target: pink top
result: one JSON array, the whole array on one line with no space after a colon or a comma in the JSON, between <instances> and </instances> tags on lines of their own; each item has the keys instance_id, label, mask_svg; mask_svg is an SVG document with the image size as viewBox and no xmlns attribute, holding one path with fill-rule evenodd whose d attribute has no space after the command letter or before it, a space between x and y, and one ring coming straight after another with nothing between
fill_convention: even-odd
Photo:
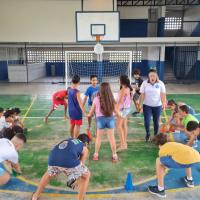
<instances>
[{"instance_id":1,"label":"pink top","mask_svg":"<svg viewBox=\"0 0 200 200\"><path fill-rule=\"evenodd\" d=\"M100 100L99 96L98 96L94 98L93 102L95 105L95 111L96 117L100 117L104 116L102 112L101 113Z\"/></svg>"},{"instance_id":2,"label":"pink top","mask_svg":"<svg viewBox=\"0 0 200 200\"><path fill-rule=\"evenodd\" d=\"M126 94L123 99L123 101L120 106L120 110L124 108L130 108L131 106L131 95L130 94L128 95Z\"/></svg>"}]
</instances>

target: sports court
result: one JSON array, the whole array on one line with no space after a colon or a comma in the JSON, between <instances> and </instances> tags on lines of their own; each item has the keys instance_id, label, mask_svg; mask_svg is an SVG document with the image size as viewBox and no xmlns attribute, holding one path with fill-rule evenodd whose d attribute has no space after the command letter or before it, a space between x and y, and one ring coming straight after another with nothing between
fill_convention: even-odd
<instances>
[{"instance_id":1,"label":"sports court","mask_svg":"<svg viewBox=\"0 0 200 200\"><path fill-rule=\"evenodd\" d=\"M8 183L0 187L0 199L17 200L31 199L32 193L36 191L39 182L47 168L49 151L61 141L70 137L70 123L69 114L65 120L63 106L59 106L57 110L49 117L48 124L43 121L52 106L52 95L57 91L71 87L74 75L80 76L79 90L83 101L85 91L90 85L90 75L96 75L99 83L108 82L116 99L120 88L119 76L126 74L132 84L134 81L133 73L136 68L140 70L142 78L146 81L150 69L156 69L159 79L165 83L167 99L173 99L177 102L183 102L193 108L196 114L200 114L200 49L199 45L200 39L200 1L194 0L169 0L165 1L149 0L142 1L137 0L0 0L0 23L1 27L0 34L0 107L5 109L15 107L20 108L21 112L20 118L27 130L27 142L19 154L19 161L22 173L21 175L13 175ZM91 178L85 199L158 199L147 191L148 186L157 184L156 177L155 162L158 155L158 148L150 142L145 142L145 136L144 117L143 113L132 115L137 110L132 102L130 112L127 118L128 122L127 150L117 152L120 161L113 164L109 142L105 133L103 138L98 163L92 159L95 151L95 136L89 146L89 157L85 164L91 171ZM186 199L190 197L194 199L199 199L198 190L200 186L200 163L192 168L194 188L187 188L183 180L184 176L184 169L171 169L166 172L165 181L165 188L168 199ZM39 199L76 199L77 192L67 187L65 176L60 175L50 182ZM162 112L160 126L171 114L170 109L166 107L166 113ZM86 133L88 126L87 119L84 115L80 133ZM117 147L120 143L119 133L116 126L114 130ZM95 134L95 124L93 119L90 133ZM150 128L151 136L153 136L153 124L151 120ZM197 151L200 151L200 141L198 145ZM87 112L88 107L86 102L85 108Z\"/></svg>"}]
</instances>

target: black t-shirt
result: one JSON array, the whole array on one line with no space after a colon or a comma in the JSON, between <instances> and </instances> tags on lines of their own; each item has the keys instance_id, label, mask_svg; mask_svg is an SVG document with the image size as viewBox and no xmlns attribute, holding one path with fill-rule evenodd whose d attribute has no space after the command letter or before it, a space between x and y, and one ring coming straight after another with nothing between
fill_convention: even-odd
<instances>
[{"instance_id":1,"label":"black t-shirt","mask_svg":"<svg viewBox=\"0 0 200 200\"><path fill-rule=\"evenodd\" d=\"M135 90L136 93L140 95L141 93L140 92L140 88L143 82L143 79L141 77L138 79L134 79L136 80L132 83L137 86L138 89Z\"/></svg>"}]
</instances>

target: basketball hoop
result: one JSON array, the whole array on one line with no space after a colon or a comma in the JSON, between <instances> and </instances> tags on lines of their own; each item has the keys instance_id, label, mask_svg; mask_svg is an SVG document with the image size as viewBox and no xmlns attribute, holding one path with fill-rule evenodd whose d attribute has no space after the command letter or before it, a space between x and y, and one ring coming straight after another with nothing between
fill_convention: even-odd
<instances>
[{"instance_id":1,"label":"basketball hoop","mask_svg":"<svg viewBox=\"0 0 200 200\"><path fill-rule=\"evenodd\" d=\"M96 42L98 43L94 46L94 50L95 54L100 55L102 55L104 51L104 47L103 46L100 42L101 40L101 36L99 35L94 36L96 37Z\"/></svg>"}]
</instances>

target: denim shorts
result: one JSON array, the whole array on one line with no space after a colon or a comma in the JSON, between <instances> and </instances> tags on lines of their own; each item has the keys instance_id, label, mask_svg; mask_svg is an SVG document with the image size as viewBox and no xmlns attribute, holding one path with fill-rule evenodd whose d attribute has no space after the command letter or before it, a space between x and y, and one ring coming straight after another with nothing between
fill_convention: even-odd
<instances>
[{"instance_id":1,"label":"denim shorts","mask_svg":"<svg viewBox=\"0 0 200 200\"><path fill-rule=\"evenodd\" d=\"M180 164L173 160L171 156L163 156L165 157L160 157L160 162L165 166L168 168L189 168L194 164Z\"/></svg>"},{"instance_id":2,"label":"denim shorts","mask_svg":"<svg viewBox=\"0 0 200 200\"><path fill-rule=\"evenodd\" d=\"M108 117L100 116L102 117L97 117L96 120L97 129L107 129L105 128L109 129L113 129L115 126L115 120L114 116Z\"/></svg>"}]
</instances>

